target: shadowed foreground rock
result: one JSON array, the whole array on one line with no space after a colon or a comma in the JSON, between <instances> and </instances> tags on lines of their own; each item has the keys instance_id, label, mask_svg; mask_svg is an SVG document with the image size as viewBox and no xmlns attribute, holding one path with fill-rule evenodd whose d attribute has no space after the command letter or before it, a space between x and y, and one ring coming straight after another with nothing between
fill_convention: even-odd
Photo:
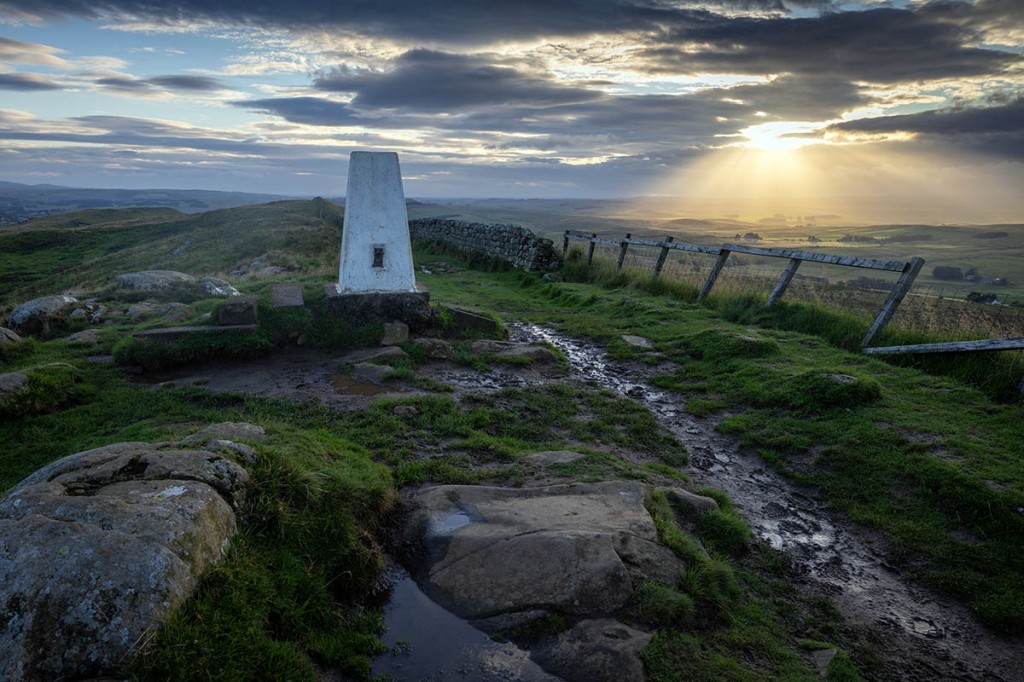
<instances>
[{"instance_id":1,"label":"shadowed foreground rock","mask_svg":"<svg viewBox=\"0 0 1024 682\"><path fill-rule=\"evenodd\" d=\"M670 550L658 544L655 524L644 506L646 488L638 482L613 482L521 489L450 485L422 488L411 498L414 508L403 538L426 592L485 631L494 631L526 623L552 613L577 621L573 628L535 650L537 661L566 680L643 680L643 668L635 654L649 641L649 636L613 619L645 579L672 585L683 565ZM596 675L602 666L614 662L614 677Z\"/></svg>"},{"instance_id":2,"label":"shadowed foreground rock","mask_svg":"<svg viewBox=\"0 0 1024 682\"><path fill-rule=\"evenodd\" d=\"M7 681L73 679L101 676L122 671L134 652L171 612L191 594L202 572L221 559L236 528L236 510L250 478L244 468L211 450L182 449L174 444L120 443L72 455L53 463L26 478L0 501L0 678Z\"/></svg>"}]
</instances>

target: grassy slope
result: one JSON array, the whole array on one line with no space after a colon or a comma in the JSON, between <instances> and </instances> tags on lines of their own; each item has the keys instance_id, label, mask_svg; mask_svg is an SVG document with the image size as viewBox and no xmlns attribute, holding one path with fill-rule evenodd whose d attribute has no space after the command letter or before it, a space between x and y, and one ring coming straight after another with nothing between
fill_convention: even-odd
<instances>
[{"instance_id":1,"label":"grassy slope","mask_svg":"<svg viewBox=\"0 0 1024 682\"><path fill-rule=\"evenodd\" d=\"M1015 552L1023 539L1024 475L1018 432L1020 406L998 404L961 384L869 360L796 332L760 331L769 351L751 356L732 347L730 337L751 327L726 320L728 300L707 308L629 288L607 289L588 284L546 284L530 275L436 268L451 257L417 253L417 261L436 274L419 276L437 300L470 303L499 311L503 317L557 325L569 334L598 339L623 358L634 353L616 338L624 332L651 337L681 368L651 381L678 391L691 411L709 415L727 407L732 415L719 426L758 450L772 466L817 487L839 512L886 535L895 558L919 578L965 597L992 628L1020 632L1024 610L1024 567ZM154 391L127 384L118 372L85 363L84 356L95 351L51 340L26 357L0 357L0 370L67 359L78 369L40 402L43 414L0 420L0 438L10 445L0 466L3 487L58 456L119 440L160 440L178 437L199 423L243 419L266 425L275 436L262 450L265 526L211 580L203 595L168 631L178 637L143 664L154 678L182 663L171 655L184 642L213 635L242 648L222 663L241 666L234 675L272 674L280 662L309 671L306 656L358 671L373 648L374 614L333 605L330 565L298 546L279 554L271 542L283 522L275 514L301 519L306 510L352 498L352 491L392 490L392 482L518 480L515 458L528 449L566 444L539 423L527 426L549 436L533 439L503 432L500 406L483 404L469 411L434 397L418 403L426 419L407 426L392 417L387 403L354 420L340 420L319 408L235 397L213 397L198 389ZM211 213L152 226L141 236L107 223L94 228L53 225L24 234L60 234L45 247L0 252L22 267L52 262L47 278L0 290L0 301L51 293L54 281L84 281L103 287L117 272L160 266L218 275L269 250L297 268L287 278L301 280L310 292L332 277L338 238L336 221L318 221L312 203L290 202ZM683 618L658 639L659 653L648 664L667 680L693 659L719 679L805 678L794 652L797 631L812 639L838 639L834 621L805 608L787 616L770 605L789 598L778 557L758 551L746 556L738 580L757 603L726 626L694 634L686 626L685 605L653 620ZM340 508L364 530L345 541L369 549L366 577L379 557L371 537L387 506L366 505L360 494ZM816 379L822 372L854 375L863 391L833 395ZM72 231L88 235L99 254L73 266L74 253L61 247ZM730 587L702 579L680 594L727 599ZM212 616L255 600L271 604L228 623ZM595 451L593 465L604 475L623 475L631 470ZM128 327L103 329L101 350L109 350ZM189 237L195 241L181 261L170 263L166 255ZM595 397L572 395L584 415L593 411ZM336 480L319 494L309 497L309 480ZM266 280L240 283L245 291L265 291ZM340 619L350 625L341 634L322 625ZM316 613L292 613L295 601L311 604ZM294 443L315 444L312 455L300 457ZM259 638L237 632L256 623ZM417 458L425 443L438 457ZM582 421L572 439L594 430ZM211 654L184 648L212 665ZM296 556L307 557L287 570L281 567ZM748 661L751 640L762 652ZM299 576L321 575L306 584ZM554 395L554 408L568 398ZM629 475L651 476L647 469Z\"/></svg>"}]
</instances>

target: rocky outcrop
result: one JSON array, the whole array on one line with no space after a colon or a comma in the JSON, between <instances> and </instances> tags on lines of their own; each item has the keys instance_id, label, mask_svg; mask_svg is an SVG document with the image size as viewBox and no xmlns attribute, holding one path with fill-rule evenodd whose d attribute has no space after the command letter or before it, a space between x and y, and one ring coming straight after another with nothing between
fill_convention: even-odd
<instances>
[{"instance_id":1,"label":"rocky outcrop","mask_svg":"<svg viewBox=\"0 0 1024 682\"><path fill-rule=\"evenodd\" d=\"M78 302L76 298L68 295L55 295L34 299L17 306L11 313L8 319L8 325L15 331L21 334L48 336L64 324L70 311Z\"/></svg>"},{"instance_id":2,"label":"rocky outcrop","mask_svg":"<svg viewBox=\"0 0 1024 682\"><path fill-rule=\"evenodd\" d=\"M179 295L221 297L239 296L238 290L224 280L212 277L196 278L189 274L167 270L153 270L119 274L116 279L117 285L120 289L145 295L164 297L171 297Z\"/></svg>"},{"instance_id":3,"label":"rocky outcrop","mask_svg":"<svg viewBox=\"0 0 1024 682\"><path fill-rule=\"evenodd\" d=\"M438 241L464 253L501 258L510 262L517 268L527 271L545 271L559 268L560 260L551 240L539 237L529 230L520 226L505 224L482 224L436 218L426 218L409 221L410 236L417 239Z\"/></svg>"},{"instance_id":4,"label":"rocky outcrop","mask_svg":"<svg viewBox=\"0 0 1024 682\"><path fill-rule=\"evenodd\" d=\"M120 443L72 455L46 466L19 483L0 502L0 680L78 679L120 672L138 646L193 591L202 572L222 558L237 525L236 512L250 480L247 471L216 449L227 440L212 445L208 438L202 450L171 444Z\"/></svg>"},{"instance_id":5,"label":"rocky outcrop","mask_svg":"<svg viewBox=\"0 0 1024 682\"><path fill-rule=\"evenodd\" d=\"M540 663L566 680L643 679L643 668L635 654L650 640L648 635L614 620L629 600L635 588L647 579L672 585L684 564L669 550L658 543L654 523L644 506L646 488L638 482L610 482L595 484L572 484L529 489L498 488L479 486L439 486L420 489L410 498L413 510L403 536L409 559L424 590L456 613L473 620L481 629L493 631L553 614L571 619L573 627L533 652ZM600 672L605 664L618 673Z\"/></svg>"}]
</instances>

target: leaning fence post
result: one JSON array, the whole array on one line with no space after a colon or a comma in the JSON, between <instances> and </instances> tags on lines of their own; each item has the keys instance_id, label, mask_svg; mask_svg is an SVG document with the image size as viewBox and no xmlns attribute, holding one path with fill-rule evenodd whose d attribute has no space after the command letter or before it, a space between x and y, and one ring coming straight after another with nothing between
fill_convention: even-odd
<instances>
[{"instance_id":1,"label":"leaning fence post","mask_svg":"<svg viewBox=\"0 0 1024 682\"><path fill-rule=\"evenodd\" d=\"M792 280L796 272L802 261L796 258L792 258L777 281L775 286L766 303L766 307L772 306L782 297Z\"/></svg>"},{"instance_id":2,"label":"leaning fence post","mask_svg":"<svg viewBox=\"0 0 1024 682\"><path fill-rule=\"evenodd\" d=\"M620 250L616 266L616 272L620 271L623 266L629 243L628 241L631 237L631 233L627 233L625 239L620 242Z\"/></svg>"},{"instance_id":3,"label":"leaning fence post","mask_svg":"<svg viewBox=\"0 0 1024 682\"><path fill-rule=\"evenodd\" d=\"M661 252L655 266L653 277L657 278L660 274L669 253L670 247L666 245L667 246L662 246ZM669 244L673 242L673 237L670 236L665 239L665 244Z\"/></svg>"},{"instance_id":4,"label":"leaning fence post","mask_svg":"<svg viewBox=\"0 0 1024 682\"><path fill-rule=\"evenodd\" d=\"M709 293L726 261L729 258L730 250L722 249L705 282L696 300L698 303L704 300Z\"/></svg>"},{"instance_id":5,"label":"leaning fence post","mask_svg":"<svg viewBox=\"0 0 1024 682\"><path fill-rule=\"evenodd\" d=\"M861 342L861 347L867 347L885 328L897 310L900 304L912 285L916 277L925 263L924 259L915 256L905 266L903 272L891 291L882 308Z\"/></svg>"},{"instance_id":6,"label":"leaning fence post","mask_svg":"<svg viewBox=\"0 0 1024 682\"><path fill-rule=\"evenodd\" d=\"M588 254L587 264L589 267L592 263L594 252L596 245L596 241L594 241L597 237L597 233L592 233Z\"/></svg>"},{"instance_id":7,"label":"leaning fence post","mask_svg":"<svg viewBox=\"0 0 1024 682\"><path fill-rule=\"evenodd\" d=\"M569 231L565 231L563 241L563 257L567 255L569 244Z\"/></svg>"}]
</instances>

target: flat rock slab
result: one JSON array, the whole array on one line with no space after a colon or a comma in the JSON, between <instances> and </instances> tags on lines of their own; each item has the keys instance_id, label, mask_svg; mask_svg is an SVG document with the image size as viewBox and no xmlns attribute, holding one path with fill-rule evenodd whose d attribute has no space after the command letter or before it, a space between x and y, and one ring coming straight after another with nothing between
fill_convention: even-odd
<instances>
[{"instance_id":1,"label":"flat rock slab","mask_svg":"<svg viewBox=\"0 0 1024 682\"><path fill-rule=\"evenodd\" d=\"M342 357L341 361L345 363L355 363L364 362L370 360L407 357L408 353L398 346L385 346L377 348L359 349L351 352Z\"/></svg>"},{"instance_id":2,"label":"flat rock slab","mask_svg":"<svg viewBox=\"0 0 1024 682\"><path fill-rule=\"evenodd\" d=\"M164 444L120 443L72 455L44 467L19 483L0 502L0 680L80 679L122 673L137 646L193 591L203 570L221 560L236 529L235 510L250 480L247 471L229 459L205 450L188 450Z\"/></svg>"},{"instance_id":3,"label":"flat rock slab","mask_svg":"<svg viewBox=\"0 0 1024 682\"><path fill-rule=\"evenodd\" d=\"M258 321L258 309L259 297L254 295L233 297L219 304L216 312L218 326L256 325Z\"/></svg>"},{"instance_id":4,"label":"flat rock slab","mask_svg":"<svg viewBox=\"0 0 1024 682\"><path fill-rule=\"evenodd\" d=\"M283 307L300 307L304 305L304 300L302 288L299 283L276 283L271 285L270 298L272 307L278 308Z\"/></svg>"},{"instance_id":5,"label":"flat rock slab","mask_svg":"<svg viewBox=\"0 0 1024 682\"><path fill-rule=\"evenodd\" d=\"M523 457L523 461L536 465L567 464L585 457L582 453L571 451L564 450L560 451L548 451L529 454Z\"/></svg>"},{"instance_id":6,"label":"flat rock slab","mask_svg":"<svg viewBox=\"0 0 1024 682\"><path fill-rule=\"evenodd\" d=\"M251 333L256 331L258 327L254 324L242 324L244 325L201 326L172 327L146 330L134 333L133 338L148 340L159 343L175 343L189 336L200 334L219 334L242 333Z\"/></svg>"},{"instance_id":7,"label":"flat rock slab","mask_svg":"<svg viewBox=\"0 0 1024 682\"><path fill-rule=\"evenodd\" d=\"M654 523L644 506L645 486L636 482L610 482L518 489L477 486L442 486L423 488L412 497L413 511L404 534L409 547L419 547L419 575L426 590L464 617L479 619L538 609L571 616L604 616L624 606L638 581L650 579L671 583L683 565L670 551L658 544Z\"/></svg>"},{"instance_id":8,"label":"flat rock slab","mask_svg":"<svg viewBox=\"0 0 1024 682\"><path fill-rule=\"evenodd\" d=\"M621 337L622 341L631 346L642 349L652 349L656 346L650 340L640 336L632 335L622 335Z\"/></svg>"}]
</instances>

